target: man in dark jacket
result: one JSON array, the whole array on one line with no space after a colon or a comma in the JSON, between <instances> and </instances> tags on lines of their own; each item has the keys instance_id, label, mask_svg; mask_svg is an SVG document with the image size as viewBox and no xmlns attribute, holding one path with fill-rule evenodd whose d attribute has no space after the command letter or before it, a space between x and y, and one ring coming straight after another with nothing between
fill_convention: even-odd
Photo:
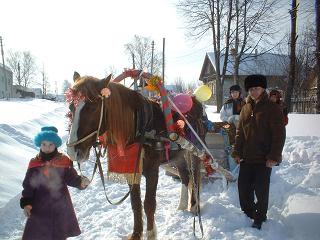
<instances>
[{"instance_id":1,"label":"man in dark jacket","mask_svg":"<svg viewBox=\"0 0 320 240\"><path fill-rule=\"evenodd\" d=\"M266 77L262 75L250 75L245 80L245 88L248 93L246 104L242 109L236 134L236 142L232 155L237 163L240 164L240 171L238 181L238 186L240 205L242 210L246 215L254 220L252 227L261 229L262 222L266 221L267 215L269 192L270 178L272 167L279 164L282 159L282 151L285 140L285 128L283 120L283 114L279 105L270 101L266 92L267 84ZM257 202L254 202L254 195L256 196Z\"/></svg>"}]
</instances>

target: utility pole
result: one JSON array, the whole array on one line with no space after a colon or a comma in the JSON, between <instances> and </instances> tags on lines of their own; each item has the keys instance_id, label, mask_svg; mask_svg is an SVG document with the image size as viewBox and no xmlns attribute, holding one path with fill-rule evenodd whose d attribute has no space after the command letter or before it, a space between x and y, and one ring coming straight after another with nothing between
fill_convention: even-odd
<instances>
[{"instance_id":1,"label":"utility pole","mask_svg":"<svg viewBox=\"0 0 320 240\"><path fill-rule=\"evenodd\" d=\"M297 0L292 0L292 9L290 10L291 20L291 25L290 52L290 65L289 76L286 94L285 101L286 104L289 112L293 111L292 110L291 107L291 100L293 92L295 81L296 73L295 75L296 69L296 46L297 36L296 32L297 18L297 9L298 5L297 4Z\"/></svg>"},{"instance_id":2,"label":"utility pole","mask_svg":"<svg viewBox=\"0 0 320 240\"><path fill-rule=\"evenodd\" d=\"M2 57L3 71L5 83L5 90L7 98L8 100L8 81L6 75L6 71L4 59L4 55L3 46L2 38L0 35L0 45Z\"/></svg>"},{"instance_id":3,"label":"utility pole","mask_svg":"<svg viewBox=\"0 0 320 240\"><path fill-rule=\"evenodd\" d=\"M317 100L316 113L319 114L320 112L320 0L315 0L316 21L316 68L317 86Z\"/></svg>"},{"instance_id":4,"label":"utility pole","mask_svg":"<svg viewBox=\"0 0 320 240\"><path fill-rule=\"evenodd\" d=\"M56 102L58 99L58 85L56 80L55 82L55 88Z\"/></svg>"},{"instance_id":5,"label":"utility pole","mask_svg":"<svg viewBox=\"0 0 320 240\"><path fill-rule=\"evenodd\" d=\"M154 41L152 41L151 46L151 67L150 72L152 76L153 74L153 69L154 55ZM152 95L151 91L149 91L148 94L149 97L153 96Z\"/></svg>"},{"instance_id":6,"label":"utility pole","mask_svg":"<svg viewBox=\"0 0 320 240\"><path fill-rule=\"evenodd\" d=\"M135 56L133 52L131 53L132 55L132 60L133 66L132 64L134 70L135 68ZM137 81L134 80L134 89L136 92L138 88L137 84Z\"/></svg>"},{"instance_id":7,"label":"utility pole","mask_svg":"<svg viewBox=\"0 0 320 240\"><path fill-rule=\"evenodd\" d=\"M20 66L20 62L18 62L18 85L21 86L21 77L20 70L21 72Z\"/></svg>"},{"instance_id":8,"label":"utility pole","mask_svg":"<svg viewBox=\"0 0 320 240\"><path fill-rule=\"evenodd\" d=\"M151 68L150 73L153 74L153 65L154 51L154 41L152 41L151 46Z\"/></svg>"},{"instance_id":9,"label":"utility pole","mask_svg":"<svg viewBox=\"0 0 320 240\"><path fill-rule=\"evenodd\" d=\"M164 75L165 71L165 38L163 38L163 44L162 59L162 63L163 61L162 68L162 73L163 87L165 84L165 78L164 80L165 74Z\"/></svg>"}]
</instances>

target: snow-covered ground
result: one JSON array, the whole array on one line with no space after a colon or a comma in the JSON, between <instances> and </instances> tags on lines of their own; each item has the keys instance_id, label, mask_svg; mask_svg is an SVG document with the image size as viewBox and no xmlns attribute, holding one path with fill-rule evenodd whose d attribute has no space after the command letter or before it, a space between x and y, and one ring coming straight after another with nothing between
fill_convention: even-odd
<instances>
[{"instance_id":1,"label":"snow-covered ground","mask_svg":"<svg viewBox=\"0 0 320 240\"><path fill-rule=\"evenodd\" d=\"M275 167L272 173L268 216L268 220L262 227L261 231L251 228L251 221L240 212L236 183L231 183L226 190L221 180L203 185L201 195L202 220L204 229L204 239L268 239L272 240L283 239L320 239L320 129L319 125L320 115L290 114L287 129L287 138L283 153L284 158L281 166ZM32 145L32 137L45 125L56 125L65 143L67 135L65 114L68 107L63 103L56 103L45 100L18 100L0 101L0 239L21 239L25 218L19 206L21 186L29 159L39 151ZM70 190L82 233L79 237L71 238L79 240L121 239L132 231L133 219L129 200L118 206L113 206L107 203L99 178L97 175L93 182L86 190L82 191L72 188ZM176 210L177 206L180 186L179 182L165 175L161 169L157 195L157 204L156 219L158 234L158 239L194 239L192 232L193 216L189 213ZM107 182L107 191L111 199L121 198L127 191L127 186ZM213 112L216 107L208 106L206 110L210 119L217 121L220 117ZM85 173L90 176L92 168L92 162L88 162L83 167ZM145 189L143 180L142 185L142 195ZM201 233L197 228L198 237ZM62 151L66 150L63 144Z\"/></svg>"}]
</instances>

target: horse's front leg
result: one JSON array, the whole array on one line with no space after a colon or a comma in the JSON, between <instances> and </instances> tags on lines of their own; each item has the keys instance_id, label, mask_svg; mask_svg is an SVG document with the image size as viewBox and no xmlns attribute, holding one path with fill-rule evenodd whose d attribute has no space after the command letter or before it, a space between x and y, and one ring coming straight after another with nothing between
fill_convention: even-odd
<instances>
[{"instance_id":1,"label":"horse's front leg","mask_svg":"<svg viewBox=\"0 0 320 240\"><path fill-rule=\"evenodd\" d=\"M155 222L156 200L156 193L158 181L159 173L159 159L165 156L159 151L155 151L147 149L145 153L144 170L144 175L146 179L146 190L144 204L144 210L146 215L147 221L147 240L153 240L157 238L157 235Z\"/></svg>"},{"instance_id":2,"label":"horse's front leg","mask_svg":"<svg viewBox=\"0 0 320 240\"><path fill-rule=\"evenodd\" d=\"M130 195L131 204L134 216L134 226L132 235L130 236L129 237L130 240L138 240L142 239L143 233L143 227L142 210L141 193L139 184L134 184L133 183L132 188Z\"/></svg>"}]
</instances>

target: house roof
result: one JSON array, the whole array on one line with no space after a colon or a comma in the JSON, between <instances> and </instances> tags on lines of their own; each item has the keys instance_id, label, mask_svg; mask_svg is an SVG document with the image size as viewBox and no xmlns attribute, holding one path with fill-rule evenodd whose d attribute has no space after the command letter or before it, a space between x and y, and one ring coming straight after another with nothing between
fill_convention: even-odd
<instances>
[{"instance_id":1,"label":"house roof","mask_svg":"<svg viewBox=\"0 0 320 240\"><path fill-rule=\"evenodd\" d=\"M9 72L12 72L10 68L6 66L5 65L5 70ZM3 71L4 67L3 69L3 64L0 64L0 70Z\"/></svg>"},{"instance_id":2,"label":"house roof","mask_svg":"<svg viewBox=\"0 0 320 240\"><path fill-rule=\"evenodd\" d=\"M263 54L243 54L242 59L239 66L239 76L246 76L252 74L262 74L268 76L286 76L286 66L288 66L289 60L289 56L280 54L268 53ZM207 60L211 63L214 69L216 69L215 58L213 52L207 52L205 60L201 70L200 80L203 75L205 67ZM233 75L233 68L234 60L232 56L229 56L227 66L226 75ZM224 54L220 59L220 66L224 66L223 65L224 59ZM222 74L222 72L222 68L220 70Z\"/></svg>"}]
</instances>

